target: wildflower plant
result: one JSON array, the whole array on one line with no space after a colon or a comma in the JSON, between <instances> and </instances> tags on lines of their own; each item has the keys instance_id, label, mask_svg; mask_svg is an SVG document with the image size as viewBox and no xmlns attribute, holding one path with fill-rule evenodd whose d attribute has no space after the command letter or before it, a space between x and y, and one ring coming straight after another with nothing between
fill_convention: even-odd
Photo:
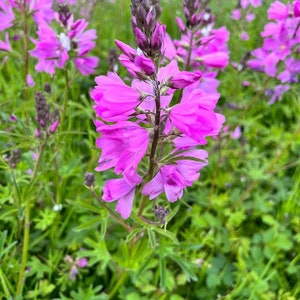
<instances>
[{"instance_id":1,"label":"wildflower plant","mask_svg":"<svg viewBox=\"0 0 300 300\"><path fill-rule=\"evenodd\" d=\"M81 299L248 299L255 300L284 299L295 300L300 298L299 231L300 145L298 67L299 1L239 1L241 19L232 21L231 13L238 1L191 0L174 1L138 0L126 1L101 0L2 0L0 6L0 223L0 299L53 299L58 300ZM249 40L240 42L240 29L248 30ZM264 99L274 101L281 95L283 101L270 106ZM256 51L249 52L259 47L266 56L258 57Z\"/></svg>"},{"instance_id":2,"label":"wildflower plant","mask_svg":"<svg viewBox=\"0 0 300 300\"><path fill-rule=\"evenodd\" d=\"M137 50L121 41L116 40L117 47L123 52L119 58L120 62L128 71L133 78L129 86L115 73L109 72L107 76L99 76L95 79L97 84L91 92L91 96L95 103L94 109L98 118L94 123L100 135L96 142L96 146L101 150L101 154L96 171L102 171L113 168L115 173L120 177L106 181L104 186L102 199L107 202L117 201L116 209L123 219L129 218L133 209L135 199L138 217L142 215L147 204L147 199L155 200L156 205L162 205L162 194L170 202L174 202L182 198L184 189L200 177L200 171L207 163L208 152L197 147L205 145L209 136L217 136L225 120L224 116L214 111L219 97L218 93L206 93L199 85L203 74L200 70L187 71L189 64L185 64L186 68L181 71L175 58L166 56L172 46L167 42L166 27L158 21L162 10L158 1L136 1L131 1L131 23L137 46ZM206 58L211 54L206 54L202 58L208 65L224 67L228 56L214 47L215 63L211 57L208 64ZM201 15L197 21L197 31L201 24ZM191 44L187 51L195 50L195 45ZM214 46L209 41L207 47ZM210 40L218 41L214 36ZM192 4L188 1L185 6Z\"/></svg>"}]
</instances>

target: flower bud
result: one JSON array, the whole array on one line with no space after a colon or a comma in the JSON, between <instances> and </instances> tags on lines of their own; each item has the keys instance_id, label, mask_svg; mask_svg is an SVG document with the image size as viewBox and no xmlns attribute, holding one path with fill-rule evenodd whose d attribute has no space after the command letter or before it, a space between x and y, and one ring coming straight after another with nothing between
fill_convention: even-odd
<instances>
[{"instance_id":1,"label":"flower bud","mask_svg":"<svg viewBox=\"0 0 300 300\"><path fill-rule=\"evenodd\" d=\"M154 62L150 59L144 56L136 56L135 61L134 59L134 64L142 70L145 74L149 76L154 74L155 70L155 66Z\"/></svg>"},{"instance_id":2,"label":"flower bud","mask_svg":"<svg viewBox=\"0 0 300 300\"><path fill-rule=\"evenodd\" d=\"M90 187L94 186L95 178L93 173L86 173L84 177L84 185L88 186L86 187Z\"/></svg>"},{"instance_id":3,"label":"flower bud","mask_svg":"<svg viewBox=\"0 0 300 300\"><path fill-rule=\"evenodd\" d=\"M293 7L294 17L300 17L300 1L298 0L297 0L293 3Z\"/></svg>"},{"instance_id":4,"label":"flower bud","mask_svg":"<svg viewBox=\"0 0 300 300\"><path fill-rule=\"evenodd\" d=\"M171 88L180 89L184 88L192 84L197 81L202 77L202 73L200 71L190 72L186 71L182 71L175 75L170 79L170 85L169 85Z\"/></svg>"}]
</instances>

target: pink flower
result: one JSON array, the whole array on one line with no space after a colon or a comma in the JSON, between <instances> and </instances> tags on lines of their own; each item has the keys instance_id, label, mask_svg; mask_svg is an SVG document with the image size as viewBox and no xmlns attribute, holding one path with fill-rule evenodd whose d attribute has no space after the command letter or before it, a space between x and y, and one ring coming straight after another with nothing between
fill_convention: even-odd
<instances>
[{"instance_id":1,"label":"pink flower","mask_svg":"<svg viewBox=\"0 0 300 300\"><path fill-rule=\"evenodd\" d=\"M242 131L240 126L237 126L231 134L232 135L230 135L232 139L239 139L242 135Z\"/></svg>"},{"instance_id":2,"label":"pink flower","mask_svg":"<svg viewBox=\"0 0 300 300\"><path fill-rule=\"evenodd\" d=\"M300 17L300 0L297 0L293 2L293 7L294 17Z\"/></svg>"},{"instance_id":3,"label":"pink flower","mask_svg":"<svg viewBox=\"0 0 300 300\"><path fill-rule=\"evenodd\" d=\"M29 74L27 74L26 78L26 82L29 87L33 87L35 84L35 83L31 75Z\"/></svg>"},{"instance_id":4,"label":"pink flower","mask_svg":"<svg viewBox=\"0 0 300 300\"><path fill-rule=\"evenodd\" d=\"M203 63L205 65L209 67L222 68L226 67L228 63L228 54L223 52L213 52L215 53L205 54L207 55L202 55L200 59Z\"/></svg>"},{"instance_id":5,"label":"pink flower","mask_svg":"<svg viewBox=\"0 0 300 300\"><path fill-rule=\"evenodd\" d=\"M235 9L232 11L232 15L231 18L235 20L239 20L241 17L241 13L240 9Z\"/></svg>"},{"instance_id":6,"label":"pink flower","mask_svg":"<svg viewBox=\"0 0 300 300\"><path fill-rule=\"evenodd\" d=\"M59 124L59 120L54 121L50 126L49 129L50 133L54 133L56 130Z\"/></svg>"},{"instance_id":7,"label":"pink flower","mask_svg":"<svg viewBox=\"0 0 300 300\"><path fill-rule=\"evenodd\" d=\"M160 168L156 176L152 180L145 184L142 190L142 194L149 195L150 200L154 199L162 193L165 192L168 201L172 202L176 201L182 197L183 193L183 189L187 187L192 185L194 181L198 179L200 175L199 172L207 163L207 152L203 150L191 150L179 155L182 156L187 157L187 159L182 158L176 161L176 165L165 165Z\"/></svg>"},{"instance_id":8,"label":"pink flower","mask_svg":"<svg viewBox=\"0 0 300 300\"><path fill-rule=\"evenodd\" d=\"M86 258L79 258L81 259L76 259L76 265L81 268L82 268L86 267L88 263L88 259Z\"/></svg>"},{"instance_id":9,"label":"pink flower","mask_svg":"<svg viewBox=\"0 0 300 300\"><path fill-rule=\"evenodd\" d=\"M50 26L45 22L40 22L39 25L38 35L40 40L39 41L32 39L32 42L35 43L36 47L34 50L30 51L30 54L34 57L36 57L39 61L35 68L40 72L44 71L53 75L55 72L56 67L63 68L65 64L69 58L68 52L70 49L70 41L65 34L61 34L59 40L56 34Z\"/></svg>"},{"instance_id":10,"label":"pink flower","mask_svg":"<svg viewBox=\"0 0 300 300\"><path fill-rule=\"evenodd\" d=\"M70 57L74 59L75 67L84 75L88 75L94 72L94 68L96 68L98 64L98 58L94 57L86 57L95 45L94 39L96 39L96 30L85 30L88 24L84 19L80 19L73 23L73 15L67 21L67 32L62 32L58 34L43 20L38 21L39 29L38 27L38 34L39 40L32 39L32 41L36 46L35 50L30 51L31 55L37 58L39 61L35 68L38 72L44 71L53 75L56 68L63 68ZM72 52L72 56L68 54Z\"/></svg>"},{"instance_id":11,"label":"pink flower","mask_svg":"<svg viewBox=\"0 0 300 300\"><path fill-rule=\"evenodd\" d=\"M5 34L5 42L4 42L0 40L0 50L3 51L7 51L11 52L12 50L9 40L9 37L7 31Z\"/></svg>"},{"instance_id":12,"label":"pink flower","mask_svg":"<svg viewBox=\"0 0 300 300\"><path fill-rule=\"evenodd\" d=\"M255 19L255 14L248 12L247 11L246 17L246 21L250 23L251 22Z\"/></svg>"},{"instance_id":13,"label":"pink flower","mask_svg":"<svg viewBox=\"0 0 300 300\"><path fill-rule=\"evenodd\" d=\"M197 71L194 72L182 71L171 77L170 82L170 86L171 88L180 89L184 88L200 80L201 76L202 76L201 72Z\"/></svg>"},{"instance_id":14,"label":"pink flower","mask_svg":"<svg viewBox=\"0 0 300 300\"><path fill-rule=\"evenodd\" d=\"M1 19L0 26L0 31L2 31L12 26L13 25L13 21L15 17L10 3L9 2L5 0L1 0L0 3L0 21Z\"/></svg>"},{"instance_id":15,"label":"pink flower","mask_svg":"<svg viewBox=\"0 0 300 300\"><path fill-rule=\"evenodd\" d=\"M94 69L98 66L99 60L97 57L92 56L90 57L78 57L74 59L74 62L76 67L80 72L84 76L92 74L96 71Z\"/></svg>"},{"instance_id":16,"label":"pink flower","mask_svg":"<svg viewBox=\"0 0 300 300\"><path fill-rule=\"evenodd\" d=\"M103 188L103 194L102 199L107 202L117 201L116 211L121 215L123 219L127 219L130 216L132 209L136 186L140 183L132 183L128 182L125 178L121 178L117 179L113 179L106 181L105 185Z\"/></svg>"},{"instance_id":17,"label":"pink flower","mask_svg":"<svg viewBox=\"0 0 300 300\"><path fill-rule=\"evenodd\" d=\"M289 15L290 8L289 4L286 5L279 1L274 1L276 2L273 2L268 10L268 18L271 20L278 20L276 21L285 20Z\"/></svg>"},{"instance_id":18,"label":"pink flower","mask_svg":"<svg viewBox=\"0 0 300 300\"><path fill-rule=\"evenodd\" d=\"M134 112L140 101L140 93L133 88L126 85L120 78L117 74L113 73L108 73L108 76L98 76L95 80L97 85L91 92L91 97L96 103L94 108L96 112L97 116L108 122L124 121L128 119Z\"/></svg>"},{"instance_id":19,"label":"pink flower","mask_svg":"<svg viewBox=\"0 0 300 300\"><path fill-rule=\"evenodd\" d=\"M155 71L155 65L153 61L149 58L144 55L143 52L139 51L139 52L134 49L128 45L120 41L116 40L115 41L117 47L125 54L121 54L119 59L121 63L128 71L132 76L139 78L140 76L142 79L144 74L148 76L153 75Z\"/></svg>"},{"instance_id":20,"label":"pink flower","mask_svg":"<svg viewBox=\"0 0 300 300\"><path fill-rule=\"evenodd\" d=\"M248 7L250 3L253 7L257 7L261 5L261 0L241 0L240 5L241 3L241 5L244 9Z\"/></svg>"},{"instance_id":21,"label":"pink flower","mask_svg":"<svg viewBox=\"0 0 300 300\"><path fill-rule=\"evenodd\" d=\"M169 113L170 122L174 126L187 136L196 141L197 143L202 144L206 136L210 136L218 134L225 119L222 115L216 114L213 110L219 98L219 94L214 94L210 95L201 90L198 89L194 90L187 96L183 95L182 102L172 107Z\"/></svg>"},{"instance_id":22,"label":"pink flower","mask_svg":"<svg viewBox=\"0 0 300 300\"><path fill-rule=\"evenodd\" d=\"M241 40L249 40L249 36L247 32L243 31L242 32L240 36Z\"/></svg>"},{"instance_id":23,"label":"pink flower","mask_svg":"<svg viewBox=\"0 0 300 300\"><path fill-rule=\"evenodd\" d=\"M139 163L144 156L148 147L149 141L149 132L135 123L126 121L117 123L113 125L107 125L99 121L94 121L98 132L101 132L101 137L97 139L96 144L97 147L102 150L101 156L98 163L97 171L103 171L114 167L115 173L124 175L129 182L139 182L139 177L135 174Z\"/></svg>"}]
</instances>

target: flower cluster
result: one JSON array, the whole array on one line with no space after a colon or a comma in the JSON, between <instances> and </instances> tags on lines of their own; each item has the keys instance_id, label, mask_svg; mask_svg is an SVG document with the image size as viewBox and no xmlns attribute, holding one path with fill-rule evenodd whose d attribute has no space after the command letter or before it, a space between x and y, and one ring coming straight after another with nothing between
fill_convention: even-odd
<instances>
[{"instance_id":1,"label":"flower cluster","mask_svg":"<svg viewBox=\"0 0 300 300\"><path fill-rule=\"evenodd\" d=\"M52 75L54 74L56 68L64 68L67 62L72 58L76 67L81 73L83 75L88 75L93 73L98 64L98 57L88 56L90 51L95 47L96 31L92 29L85 31L88 25L88 23L83 19L79 19L75 21L73 16L66 5L61 5L58 14L54 19L56 23L61 27L58 33L44 20L40 20L38 23L38 40L32 39L32 42L35 44L36 48L29 53L40 61L36 66L36 70L40 72L44 71Z\"/></svg>"},{"instance_id":2,"label":"flower cluster","mask_svg":"<svg viewBox=\"0 0 300 300\"><path fill-rule=\"evenodd\" d=\"M271 20L265 27L261 35L264 39L263 46L251 52L254 58L248 61L248 66L252 69L265 73L271 77L275 77L281 82L275 88L267 90L266 94L270 99L269 103L271 104L281 99L283 93L289 89L291 83L298 82L298 75L300 72L300 61L297 57L299 52L300 20L300 1L296 0L291 5L290 3L284 4L280 1L276 1L272 3L268 11L268 19Z\"/></svg>"},{"instance_id":3,"label":"flower cluster","mask_svg":"<svg viewBox=\"0 0 300 300\"><path fill-rule=\"evenodd\" d=\"M241 32L240 37L241 40L249 40L249 36L247 32L247 28L246 23L250 23L255 19L255 15L252 10L260 6L261 6L262 2L261 0L240 0L242 1L238 1L238 5L237 6L232 12L232 16L231 16L233 20L239 21L238 23L241 28ZM247 22L242 22L245 20Z\"/></svg>"},{"instance_id":4,"label":"flower cluster","mask_svg":"<svg viewBox=\"0 0 300 300\"><path fill-rule=\"evenodd\" d=\"M178 16L176 19L178 25L181 32L181 40L176 40L172 43L168 37L166 48L166 56L170 59L176 59L180 62L183 62L185 70L201 70L202 74L201 82L196 84L195 86L203 89L208 93L216 93L219 82L216 78L218 69L223 69L228 65L229 55L227 44L229 37L229 33L225 27L214 29L214 17L209 8L206 6L205 1L191 0L183 0L185 23Z\"/></svg>"},{"instance_id":5,"label":"flower cluster","mask_svg":"<svg viewBox=\"0 0 300 300\"><path fill-rule=\"evenodd\" d=\"M138 46L137 50L120 41L116 41L117 47L124 53L120 55L120 62L134 78L129 86L115 73L109 72L107 76L96 76L96 86L91 92L91 97L95 102L94 109L99 120L95 121L96 128L101 135L96 142L97 147L102 150L96 171L112 169L121 177L108 180L103 188L103 201L117 201L116 209L125 220L131 215L136 188L140 188L143 195L151 200L164 193L168 201L173 202L181 198L185 188L192 185L199 177L199 172L207 163L207 152L197 147L206 144L206 137L218 134L225 119L222 115L214 112L215 107L219 97L217 93L207 93L198 87L202 76L201 71L179 71L177 60L173 59L166 64L166 27L157 21L161 10L158 1L146 1L132 0L132 27ZM180 90L179 98L175 90Z\"/></svg>"}]
</instances>

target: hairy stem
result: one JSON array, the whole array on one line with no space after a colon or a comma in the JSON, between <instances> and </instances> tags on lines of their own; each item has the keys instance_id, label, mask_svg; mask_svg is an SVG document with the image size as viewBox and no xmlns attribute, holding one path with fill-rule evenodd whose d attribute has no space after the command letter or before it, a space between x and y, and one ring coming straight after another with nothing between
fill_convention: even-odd
<instances>
[{"instance_id":1,"label":"hairy stem","mask_svg":"<svg viewBox=\"0 0 300 300\"><path fill-rule=\"evenodd\" d=\"M106 204L102 199L98 197L96 193L91 189L92 194L97 201L98 201L101 206L105 208L116 221L129 232L133 229L132 228L124 222L122 218L112 210Z\"/></svg>"}]
</instances>

